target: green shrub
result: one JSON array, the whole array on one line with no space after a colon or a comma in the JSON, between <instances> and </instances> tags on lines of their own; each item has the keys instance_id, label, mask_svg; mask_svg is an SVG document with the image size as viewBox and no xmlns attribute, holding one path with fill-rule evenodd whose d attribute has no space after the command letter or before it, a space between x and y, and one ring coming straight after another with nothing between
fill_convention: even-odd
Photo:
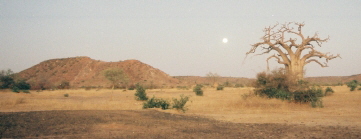
<instances>
[{"instance_id":1,"label":"green shrub","mask_svg":"<svg viewBox=\"0 0 361 139\"><path fill-rule=\"evenodd\" d=\"M350 91L354 91L357 87L358 85L358 81L356 80L354 80L346 83L347 85L350 89Z\"/></svg>"},{"instance_id":2,"label":"green shrub","mask_svg":"<svg viewBox=\"0 0 361 139\"><path fill-rule=\"evenodd\" d=\"M334 90L330 87L328 87L325 89L324 96L328 96L334 93Z\"/></svg>"},{"instance_id":3,"label":"green shrub","mask_svg":"<svg viewBox=\"0 0 361 139\"><path fill-rule=\"evenodd\" d=\"M222 85L218 85L216 89L219 90L223 90L224 88L224 86Z\"/></svg>"},{"instance_id":4,"label":"green shrub","mask_svg":"<svg viewBox=\"0 0 361 139\"><path fill-rule=\"evenodd\" d=\"M69 94L64 94L64 97L69 97Z\"/></svg>"},{"instance_id":5,"label":"green shrub","mask_svg":"<svg viewBox=\"0 0 361 139\"><path fill-rule=\"evenodd\" d=\"M324 95L321 87L309 87L309 83L303 80L296 81L292 76L287 75L283 69L278 69L280 70L275 70L270 73L262 72L257 74L257 78L254 84L255 89L254 94L262 97L275 98L283 100L288 100L292 102L299 103L310 103L312 107L323 107L321 97L325 96Z\"/></svg>"},{"instance_id":6,"label":"green shrub","mask_svg":"<svg viewBox=\"0 0 361 139\"><path fill-rule=\"evenodd\" d=\"M357 89L360 90L361 90L361 86L360 88Z\"/></svg>"},{"instance_id":7,"label":"green shrub","mask_svg":"<svg viewBox=\"0 0 361 139\"><path fill-rule=\"evenodd\" d=\"M164 110L169 109L170 104L167 100L156 98L154 96L146 102L143 103L143 109L152 108L162 108Z\"/></svg>"},{"instance_id":8,"label":"green shrub","mask_svg":"<svg viewBox=\"0 0 361 139\"><path fill-rule=\"evenodd\" d=\"M20 91L20 90L17 86L13 86L12 88L12 92L19 93Z\"/></svg>"},{"instance_id":9,"label":"green shrub","mask_svg":"<svg viewBox=\"0 0 361 139\"><path fill-rule=\"evenodd\" d=\"M193 88L193 92L195 92L197 96L203 96L203 92L202 88L203 86L199 84L198 84Z\"/></svg>"},{"instance_id":10,"label":"green shrub","mask_svg":"<svg viewBox=\"0 0 361 139\"><path fill-rule=\"evenodd\" d=\"M19 89L22 90L29 90L31 87L31 85L26 82L24 81L26 80L21 80L17 81L14 85L15 86Z\"/></svg>"},{"instance_id":11,"label":"green shrub","mask_svg":"<svg viewBox=\"0 0 361 139\"><path fill-rule=\"evenodd\" d=\"M148 100L148 97L147 97L145 88L138 84L136 86L136 91L135 95L137 100Z\"/></svg>"},{"instance_id":12,"label":"green shrub","mask_svg":"<svg viewBox=\"0 0 361 139\"><path fill-rule=\"evenodd\" d=\"M188 96L184 96L183 94L181 95L179 100L175 98L173 98L173 104L172 108L174 108L178 110L180 110L184 112L188 109L185 107L186 102L187 103L189 99L189 98Z\"/></svg>"}]
</instances>

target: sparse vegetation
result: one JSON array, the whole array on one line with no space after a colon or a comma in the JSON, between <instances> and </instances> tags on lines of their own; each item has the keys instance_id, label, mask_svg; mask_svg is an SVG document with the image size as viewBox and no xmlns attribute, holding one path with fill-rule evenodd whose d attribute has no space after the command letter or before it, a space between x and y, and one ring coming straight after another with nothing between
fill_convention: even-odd
<instances>
[{"instance_id":1,"label":"sparse vegetation","mask_svg":"<svg viewBox=\"0 0 361 139\"><path fill-rule=\"evenodd\" d=\"M324 96L328 96L333 94L334 92L334 90L330 87L328 87L325 89Z\"/></svg>"},{"instance_id":2,"label":"sparse vegetation","mask_svg":"<svg viewBox=\"0 0 361 139\"><path fill-rule=\"evenodd\" d=\"M347 85L350 89L350 91L354 91L357 87L358 85L358 81L357 80L353 80L351 81L346 83Z\"/></svg>"},{"instance_id":3,"label":"sparse vegetation","mask_svg":"<svg viewBox=\"0 0 361 139\"><path fill-rule=\"evenodd\" d=\"M195 92L197 96L203 96L203 92L202 88L203 86L199 84L198 84L193 88L193 92Z\"/></svg>"},{"instance_id":4,"label":"sparse vegetation","mask_svg":"<svg viewBox=\"0 0 361 139\"><path fill-rule=\"evenodd\" d=\"M155 96L153 96L153 97L149 99L145 102L143 104L143 109L152 108L160 108L164 110L169 109L171 105L170 105L169 101L165 100L161 98L155 98ZM177 98L173 98L172 108L177 109L175 110L179 110L183 112L184 112L188 109L185 106L186 103L188 102L189 98L188 96L184 96L182 93L179 100Z\"/></svg>"},{"instance_id":5,"label":"sparse vegetation","mask_svg":"<svg viewBox=\"0 0 361 139\"><path fill-rule=\"evenodd\" d=\"M188 102L189 98L188 96L184 96L183 94L181 95L179 100L175 98L173 98L173 103L172 108L174 108L178 110L182 110L180 111L185 112L187 109L185 106L186 103Z\"/></svg>"},{"instance_id":6,"label":"sparse vegetation","mask_svg":"<svg viewBox=\"0 0 361 139\"><path fill-rule=\"evenodd\" d=\"M69 94L64 94L64 97L69 97Z\"/></svg>"},{"instance_id":7,"label":"sparse vegetation","mask_svg":"<svg viewBox=\"0 0 361 139\"><path fill-rule=\"evenodd\" d=\"M156 98L153 96L152 98L147 101L143 103L143 109L150 108L160 108L164 110L169 109L170 103L166 100L158 98Z\"/></svg>"},{"instance_id":8,"label":"sparse vegetation","mask_svg":"<svg viewBox=\"0 0 361 139\"><path fill-rule=\"evenodd\" d=\"M222 85L218 85L216 89L219 90L223 90L224 88L224 86Z\"/></svg>"},{"instance_id":9,"label":"sparse vegetation","mask_svg":"<svg viewBox=\"0 0 361 139\"><path fill-rule=\"evenodd\" d=\"M146 94L146 89L142 86L140 84L136 84L136 91L135 95L137 100L143 100L141 101L145 100L148 100L148 98Z\"/></svg>"}]
</instances>

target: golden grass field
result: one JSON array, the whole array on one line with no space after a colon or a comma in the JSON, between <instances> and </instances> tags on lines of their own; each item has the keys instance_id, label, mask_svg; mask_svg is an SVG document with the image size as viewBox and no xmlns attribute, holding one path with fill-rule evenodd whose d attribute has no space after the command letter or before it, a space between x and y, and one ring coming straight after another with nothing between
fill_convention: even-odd
<instances>
[{"instance_id":1,"label":"golden grass field","mask_svg":"<svg viewBox=\"0 0 361 139\"><path fill-rule=\"evenodd\" d=\"M332 87L335 92L333 95L324 97L323 102L324 108L313 108L309 105L305 104L296 104L274 99L268 99L256 97L251 95L247 98L243 97L252 92L252 88L226 88L222 91L216 91L215 88L208 88L204 90L204 96L196 96L192 90L164 89L160 89L146 90L148 97L154 97L166 99L171 101L174 98L179 98L181 94L191 97L186 106L189 109L184 113L173 110L158 110L169 113L176 113L186 115L196 115L218 120L240 123L277 123L313 125L354 126L361 127L361 91L350 92L346 86L337 86ZM104 89L98 90L89 90L80 89L76 90L65 90L47 91L37 92L32 90L30 94L18 93L7 91L0 92L0 112L38 111L61 110L142 110L143 101L136 101L134 95L135 91L111 90ZM69 94L69 97L64 97L64 94Z\"/></svg>"}]
</instances>

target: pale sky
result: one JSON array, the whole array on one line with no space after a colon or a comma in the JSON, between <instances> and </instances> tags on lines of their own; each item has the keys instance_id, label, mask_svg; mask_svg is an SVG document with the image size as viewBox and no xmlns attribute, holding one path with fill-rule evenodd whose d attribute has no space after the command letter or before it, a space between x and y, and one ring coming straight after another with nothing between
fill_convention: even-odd
<instances>
[{"instance_id":1,"label":"pale sky","mask_svg":"<svg viewBox=\"0 0 361 139\"><path fill-rule=\"evenodd\" d=\"M189 75L204 76L209 72L215 72L222 76L245 77L254 78L258 72L266 70L266 63L265 59L269 56L250 56L243 62L246 54L254 43L259 42L263 34L262 30L267 26L291 21L302 22L306 24L303 29L304 35L311 36L317 31L322 39L330 35L330 41L317 50L334 54L340 54L342 58L329 61L327 68L322 68L315 63L309 64L305 67L307 76L346 76L361 73L361 46L359 45L361 37L361 1L357 0L338 1L328 0L288 0L272 1L258 0L248 1L236 0L232 1L222 0L217 1L203 0L176 1L170 0L156 0L142 1L138 0L120 1L97 0L99 1L79 0L0 0L0 70L10 68L15 72L19 72L48 59L63 58L81 56L88 56L92 59L106 61L117 61L131 59L136 59L161 70L172 76L184 76ZM284 67L272 60L271 67ZM228 42L223 44L223 38L228 38Z\"/></svg>"}]
</instances>

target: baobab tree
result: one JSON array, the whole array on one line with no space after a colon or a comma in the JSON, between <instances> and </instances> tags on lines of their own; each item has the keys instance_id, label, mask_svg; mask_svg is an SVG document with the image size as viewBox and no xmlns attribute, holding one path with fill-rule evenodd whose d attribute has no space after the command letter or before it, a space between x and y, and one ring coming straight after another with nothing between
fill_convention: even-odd
<instances>
[{"instance_id":1,"label":"baobab tree","mask_svg":"<svg viewBox=\"0 0 361 139\"><path fill-rule=\"evenodd\" d=\"M312 62L318 63L321 67L328 67L327 63L330 60L341 56L339 54L335 55L327 53L323 53L316 50L315 46L321 47L321 45L329 40L329 37L322 39L319 37L317 31L312 37L308 36L304 36L302 29L305 25L304 23L290 22L281 24L281 25L277 23L276 25L267 27L263 30L264 36L260 39L263 41L253 44L252 47L246 54L255 54L257 49L261 49L261 52L255 55L261 55L275 53L267 58L267 67L269 70L269 60L275 58L279 64L283 64L287 75L291 75L295 77L299 80L303 79L304 71L304 66ZM325 62L320 62L323 60L324 58Z\"/></svg>"}]
</instances>

